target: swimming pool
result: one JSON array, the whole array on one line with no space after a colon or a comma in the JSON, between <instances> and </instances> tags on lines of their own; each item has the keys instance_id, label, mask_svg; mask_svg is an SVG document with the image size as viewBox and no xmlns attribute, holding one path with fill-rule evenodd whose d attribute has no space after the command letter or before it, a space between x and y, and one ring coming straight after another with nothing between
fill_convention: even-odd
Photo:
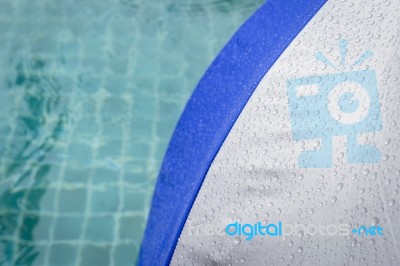
<instances>
[{"instance_id":1,"label":"swimming pool","mask_svg":"<svg viewBox=\"0 0 400 266\"><path fill-rule=\"evenodd\" d=\"M0 1L0 189L0 265L132 265L136 260L146 221L153 190L162 158L178 117L197 82L210 62L237 28L263 1L259 0L155 1L136 0L102 1L89 0L56 2L48 0L32 1Z\"/></svg>"}]
</instances>

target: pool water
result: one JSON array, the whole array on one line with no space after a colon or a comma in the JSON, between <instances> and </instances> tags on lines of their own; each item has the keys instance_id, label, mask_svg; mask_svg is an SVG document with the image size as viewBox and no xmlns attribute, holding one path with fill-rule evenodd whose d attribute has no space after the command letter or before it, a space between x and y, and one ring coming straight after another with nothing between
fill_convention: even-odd
<instances>
[{"instance_id":1,"label":"pool water","mask_svg":"<svg viewBox=\"0 0 400 266\"><path fill-rule=\"evenodd\" d=\"M192 91L208 65L238 27L264 1L258 0L172 0L166 1L130 0L103 1L95 0L38 1L14 0L0 2L0 240L0 265L132 265L136 262L159 168L170 137L181 112Z\"/></svg>"}]
</instances>

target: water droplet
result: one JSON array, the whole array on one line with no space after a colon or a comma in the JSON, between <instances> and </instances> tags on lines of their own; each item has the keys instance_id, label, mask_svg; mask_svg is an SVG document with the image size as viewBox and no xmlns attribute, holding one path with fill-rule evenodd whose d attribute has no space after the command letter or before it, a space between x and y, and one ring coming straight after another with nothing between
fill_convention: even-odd
<instances>
[{"instance_id":1,"label":"water droplet","mask_svg":"<svg viewBox=\"0 0 400 266\"><path fill-rule=\"evenodd\" d=\"M374 173L373 174L371 178L373 179L371 180L376 180L378 175L376 172Z\"/></svg>"},{"instance_id":2,"label":"water droplet","mask_svg":"<svg viewBox=\"0 0 400 266\"><path fill-rule=\"evenodd\" d=\"M394 206L395 204L395 200L393 199L391 200L389 200L389 206Z\"/></svg>"},{"instance_id":3,"label":"water droplet","mask_svg":"<svg viewBox=\"0 0 400 266\"><path fill-rule=\"evenodd\" d=\"M374 226L378 225L379 221L380 220L376 217L373 217L372 220L372 225Z\"/></svg>"}]
</instances>

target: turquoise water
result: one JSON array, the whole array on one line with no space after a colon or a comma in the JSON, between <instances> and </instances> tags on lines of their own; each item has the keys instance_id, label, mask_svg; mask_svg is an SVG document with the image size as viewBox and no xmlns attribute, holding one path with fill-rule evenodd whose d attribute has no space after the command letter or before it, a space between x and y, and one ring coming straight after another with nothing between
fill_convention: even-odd
<instances>
[{"instance_id":1,"label":"turquoise water","mask_svg":"<svg viewBox=\"0 0 400 266\"><path fill-rule=\"evenodd\" d=\"M214 57L242 22L261 4L261 0L148 1L142 0L101 1L97 0L64 1L44 0L38 1L15 0L0 2L0 261L0 265L132 265L136 261L159 168L172 131L186 102L199 79Z\"/></svg>"}]
</instances>

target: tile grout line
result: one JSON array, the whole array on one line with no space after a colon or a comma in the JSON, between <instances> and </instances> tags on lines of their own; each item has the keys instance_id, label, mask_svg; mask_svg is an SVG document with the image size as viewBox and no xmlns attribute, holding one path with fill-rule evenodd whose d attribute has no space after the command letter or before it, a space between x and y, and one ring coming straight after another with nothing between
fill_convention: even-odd
<instances>
[{"instance_id":1,"label":"tile grout line","mask_svg":"<svg viewBox=\"0 0 400 266\"><path fill-rule=\"evenodd\" d=\"M120 154L123 165L121 169L120 173L118 177L118 209L116 214L114 217L114 222L115 222L113 234L113 240L110 252L109 254L110 258L110 266L116 266L115 257L116 253L117 245L120 241L119 235L121 219L124 205L125 204L124 199L125 194L124 189L125 187L124 176L126 172L125 169L125 156L127 153L127 149L131 145L124 145L124 142L130 143L130 130L132 122L133 117L132 116L133 111L132 111L134 103L133 96L129 94L129 88L126 88L126 90L122 98L128 102L128 113L126 117L122 134L122 145ZM134 60L130 60L128 55L128 65L127 67L128 71L127 80L133 79L133 73L132 75L133 68L132 64ZM132 241L135 243L137 241Z\"/></svg>"},{"instance_id":2,"label":"tile grout line","mask_svg":"<svg viewBox=\"0 0 400 266\"><path fill-rule=\"evenodd\" d=\"M65 177L65 173L67 168L68 162L68 158L65 158L62 162L60 168L59 174L59 178L57 181L57 187L55 188L56 192L54 198L53 207L56 213L58 213L58 204L60 200L60 196L62 188L62 184ZM56 228L57 219L53 219L51 224L49 228L49 235L48 244L45 250L44 259L45 265L49 265L50 259L50 252L53 241L54 243L55 226ZM69 117L69 122L71 124L68 135L64 144L64 152L68 152L70 144L72 142L72 138L76 129L76 125L73 125L73 121ZM77 91L77 85L79 81L77 78L72 89L71 95L68 106L69 107L69 111L74 110L77 106L77 104L74 104L74 99L76 99ZM82 46L79 41L79 49L78 54L80 59L78 69L82 68ZM75 119L80 116L74 116ZM78 113L73 113L74 115Z\"/></svg>"},{"instance_id":3,"label":"tile grout line","mask_svg":"<svg viewBox=\"0 0 400 266\"><path fill-rule=\"evenodd\" d=\"M82 255L84 246L85 238L88 227L89 219L92 214L91 208L92 204L93 197L93 180L95 177L95 168L91 167L89 170L89 174L88 179L86 190L87 191L83 223L81 228L81 232L79 240L79 247L77 255L78 260L76 265L82 265ZM96 99L97 99L95 111L95 121L99 124L101 129L96 133L97 137L93 137L93 141L91 146L92 156L94 160L96 152L101 144L99 140L103 134L104 130L104 126L101 119L100 115L101 105L108 96L108 92L103 93L102 91L104 82L103 78L101 84L99 85L99 89L95 94L97 95Z\"/></svg>"}]
</instances>

